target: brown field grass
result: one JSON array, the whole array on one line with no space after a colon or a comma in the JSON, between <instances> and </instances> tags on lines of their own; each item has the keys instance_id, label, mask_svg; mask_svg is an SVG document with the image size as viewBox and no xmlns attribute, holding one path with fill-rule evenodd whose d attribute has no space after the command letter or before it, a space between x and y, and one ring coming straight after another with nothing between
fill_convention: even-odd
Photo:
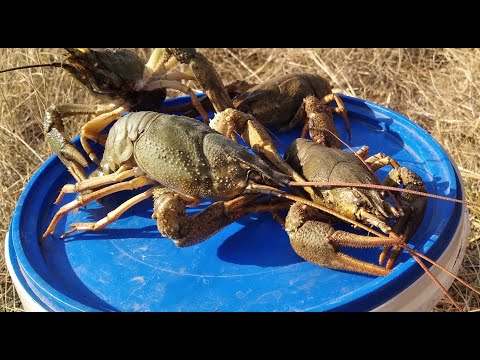
<instances>
[{"instance_id":1,"label":"brown field grass","mask_svg":"<svg viewBox=\"0 0 480 360\"><path fill-rule=\"evenodd\" d=\"M480 49L201 49L216 66L225 83L238 79L260 82L278 75L300 71L316 73L327 78L338 92L379 103L405 115L423 127L449 152L459 167L464 179L469 207L471 226L468 249L459 275L472 284L479 286L480 256L480 138ZM0 311L22 311L22 307L5 266L3 243L14 207L25 185L36 170L51 154L42 132L42 121L45 108L52 104L67 103L91 103L96 101L67 74L59 69L41 68L0 74L0 180L1 186L0 215ZM60 49L0 49L0 69L23 65L48 62L51 58L60 59L64 51ZM449 291L465 311L478 311L480 307L480 298L455 280ZM86 118L67 120L67 129L69 136L74 136ZM442 300L433 311L455 311L448 300ZM137 49L143 57L148 56L150 50Z\"/></svg>"}]
</instances>

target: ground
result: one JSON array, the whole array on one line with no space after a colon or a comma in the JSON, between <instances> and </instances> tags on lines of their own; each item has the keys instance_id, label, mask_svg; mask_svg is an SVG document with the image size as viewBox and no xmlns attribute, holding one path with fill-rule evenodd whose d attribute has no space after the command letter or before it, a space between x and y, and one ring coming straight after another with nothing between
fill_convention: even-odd
<instances>
[{"instance_id":1,"label":"ground","mask_svg":"<svg viewBox=\"0 0 480 360\"><path fill-rule=\"evenodd\" d=\"M315 73L327 78L334 87L334 91L372 101L392 109L407 116L428 131L450 154L460 169L465 185L471 224L468 249L459 274L469 283L479 287L480 254L480 138L478 134L480 123L480 49L252 49L200 49L215 65L225 83L240 79L258 83L278 75L301 71ZM51 154L42 132L42 121L45 108L52 104L68 103L91 103L97 101L65 72L56 68L39 68L0 74L0 187L2 195L0 199L0 239L4 239L14 207L25 185L36 170ZM63 49L0 49L0 60L1 68L43 63L62 58ZM0 311L22 311L22 307L7 271L4 258L4 243L0 240ZM465 311L478 311L480 307L480 297L456 281L450 289L450 293ZM86 118L67 120L67 130L72 138ZM455 309L448 300L442 300L433 311L454 311ZM135 49L143 58L147 58L150 49Z\"/></svg>"}]
</instances>

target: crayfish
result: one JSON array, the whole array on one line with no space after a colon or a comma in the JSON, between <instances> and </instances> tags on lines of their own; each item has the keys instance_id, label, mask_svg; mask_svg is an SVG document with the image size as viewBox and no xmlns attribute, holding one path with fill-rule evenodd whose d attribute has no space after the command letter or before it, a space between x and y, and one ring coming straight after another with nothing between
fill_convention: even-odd
<instances>
[{"instance_id":1,"label":"crayfish","mask_svg":"<svg viewBox=\"0 0 480 360\"><path fill-rule=\"evenodd\" d=\"M231 107L251 115L263 125L284 132L292 129L299 125L303 126L302 137L304 137L308 131L329 136L323 130L327 125L329 131L338 134L332 122L321 120L322 115L318 112L314 115L305 101L308 97L316 99L316 103L324 106L324 110L342 115L346 124L347 132L350 137L350 125L347 111L340 96L331 92L332 88L326 79L316 74L304 73L296 73L276 77L255 86L244 81L236 81L225 86L226 91L232 98L231 103L223 103L224 108ZM190 117L197 114L189 104L176 110L185 111ZM206 109L211 109L212 105L207 97L201 100ZM325 107L334 100L338 106L335 107ZM338 140L332 140L336 147L340 147Z\"/></svg>"}]
</instances>

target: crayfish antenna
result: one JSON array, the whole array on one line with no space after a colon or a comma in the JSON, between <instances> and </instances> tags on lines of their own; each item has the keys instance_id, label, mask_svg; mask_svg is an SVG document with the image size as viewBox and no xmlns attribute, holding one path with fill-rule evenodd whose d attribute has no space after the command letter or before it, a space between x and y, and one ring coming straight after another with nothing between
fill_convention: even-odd
<instances>
[{"instance_id":1,"label":"crayfish antenna","mask_svg":"<svg viewBox=\"0 0 480 360\"><path fill-rule=\"evenodd\" d=\"M461 312L463 312L463 310L459 305L453 298L448 291L424 264L421 258L444 271L469 289L476 293L480 295L480 291L443 266L435 261L415 250L409 247L405 244L400 244L399 246L406 250L422 268L425 272L434 282L442 291L445 295L457 309Z\"/></svg>"},{"instance_id":2,"label":"crayfish antenna","mask_svg":"<svg viewBox=\"0 0 480 360\"><path fill-rule=\"evenodd\" d=\"M7 69L1 70L0 69L0 73L4 73L12 71L20 70L25 69L35 68L46 67L62 67L62 63L56 62L52 63L44 64L38 64L21 66Z\"/></svg>"},{"instance_id":3,"label":"crayfish antenna","mask_svg":"<svg viewBox=\"0 0 480 360\"><path fill-rule=\"evenodd\" d=\"M445 295L457 309L461 312L463 312L463 310L457 302L456 302L448 291L425 265L416 254L410 251L411 249L407 247L404 247L410 254L425 272L434 282L442 291ZM451 273L454 277L458 279L459 278L455 275Z\"/></svg>"},{"instance_id":4,"label":"crayfish antenna","mask_svg":"<svg viewBox=\"0 0 480 360\"><path fill-rule=\"evenodd\" d=\"M315 187L353 187L371 189L382 190L386 190L396 192L401 192L426 197L447 201L459 203L467 205L473 205L465 200L457 199L439 195L422 192L409 189L392 187L384 185L374 184L356 183L334 182L310 182L306 181L304 182L289 182L288 186L298 186L302 187L306 186Z\"/></svg>"},{"instance_id":5,"label":"crayfish antenna","mask_svg":"<svg viewBox=\"0 0 480 360\"><path fill-rule=\"evenodd\" d=\"M465 286L474 292L480 295L480 290L477 289L459 277L443 266L421 253L414 250L406 245L402 244L400 246L402 247L413 256L415 256L414 255L427 261L428 262L444 271Z\"/></svg>"}]
</instances>

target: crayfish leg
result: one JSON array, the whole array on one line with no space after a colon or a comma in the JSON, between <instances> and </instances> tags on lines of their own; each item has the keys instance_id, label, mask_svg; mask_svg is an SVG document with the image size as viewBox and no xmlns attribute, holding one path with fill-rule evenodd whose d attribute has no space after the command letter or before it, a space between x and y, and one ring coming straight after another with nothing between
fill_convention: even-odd
<instances>
[{"instance_id":1,"label":"crayfish leg","mask_svg":"<svg viewBox=\"0 0 480 360\"><path fill-rule=\"evenodd\" d=\"M116 172L111 174L97 177L88 178L84 180L78 181L74 184L67 184L63 186L57 198L54 203L58 205L61 201L66 193L70 193L81 192L98 188L102 186L111 184L121 182L127 179L136 175L141 175L141 170L138 168L130 169L126 166L122 165Z\"/></svg>"},{"instance_id":2,"label":"crayfish leg","mask_svg":"<svg viewBox=\"0 0 480 360\"><path fill-rule=\"evenodd\" d=\"M150 55L149 59L145 65L143 76L143 82L140 87L142 87L151 80L150 79L159 73L163 74L168 71L166 64L169 58L178 62L175 58L170 58L169 54L166 53L165 49L161 48L155 48ZM173 63L169 66L173 67L176 65Z\"/></svg>"},{"instance_id":3,"label":"crayfish leg","mask_svg":"<svg viewBox=\"0 0 480 360\"><path fill-rule=\"evenodd\" d=\"M350 122L348 116L347 111L343 102L339 96L335 94L330 94L321 99L325 104L327 104L334 101L337 103L337 107L332 109L334 110L333 111L339 114L341 114L344 120L349 139L350 141L351 137L351 131Z\"/></svg>"},{"instance_id":4,"label":"crayfish leg","mask_svg":"<svg viewBox=\"0 0 480 360\"><path fill-rule=\"evenodd\" d=\"M169 88L177 90L182 92L190 96L192 103L195 108L200 114L202 118L204 123L209 124L209 118L208 114L203 107L200 101L195 93L191 88L184 84L178 81L174 80L155 80L146 85L144 89L150 91L159 88Z\"/></svg>"},{"instance_id":5,"label":"crayfish leg","mask_svg":"<svg viewBox=\"0 0 480 360\"><path fill-rule=\"evenodd\" d=\"M100 142L101 136L101 132L109 125L114 121L118 119L127 109L126 107L120 106L109 112L101 114L96 117L92 119L82 126L80 134L80 140L83 148L86 152L91 160L98 165L100 162L98 158L93 150L86 140L88 139L92 140L96 142Z\"/></svg>"},{"instance_id":6,"label":"crayfish leg","mask_svg":"<svg viewBox=\"0 0 480 360\"><path fill-rule=\"evenodd\" d=\"M104 228L108 225L114 222L124 213L129 209L140 202L150 198L153 194L154 189L152 188L131 198L123 203L104 217L96 222L82 223L73 223L70 225L72 229L64 233L61 237L62 238L74 232L82 230L91 231L96 231L100 230Z\"/></svg>"},{"instance_id":7,"label":"crayfish leg","mask_svg":"<svg viewBox=\"0 0 480 360\"><path fill-rule=\"evenodd\" d=\"M342 148L342 144L339 139L339 135L333 121L333 115L331 110L324 102L312 95L305 97L303 104L304 104L307 120L302 131L302 137L305 137L307 132L309 133L312 140L324 146L341 149Z\"/></svg>"},{"instance_id":8,"label":"crayfish leg","mask_svg":"<svg viewBox=\"0 0 480 360\"><path fill-rule=\"evenodd\" d=\"M88 194L80 195L73 201L62 206L55 215L44 234L42 235L41 240L44 240L49 234L53 235L56 226L62 217L71 211L106 196L120 191L129 190L133 190L154 183L150 179L145 176L140 176L130 180L114 184ZM71 233L72 231L67 232Z\"/></svg>"},{"instance_id":9,"label":"crayfish leg","mask_svg":"<svg viewBox=\"0 0 480 360\"><path fill-rule=\"evenodd\" d=\"M367 163L372 170L372 171L376 171L381 168L385 166L390 165L395 169L400 167L400 166L396 160L385 154L381 153L377 153L377 154L371 156L365 159L365 163Z\"/></svg>"}]
</instances>

